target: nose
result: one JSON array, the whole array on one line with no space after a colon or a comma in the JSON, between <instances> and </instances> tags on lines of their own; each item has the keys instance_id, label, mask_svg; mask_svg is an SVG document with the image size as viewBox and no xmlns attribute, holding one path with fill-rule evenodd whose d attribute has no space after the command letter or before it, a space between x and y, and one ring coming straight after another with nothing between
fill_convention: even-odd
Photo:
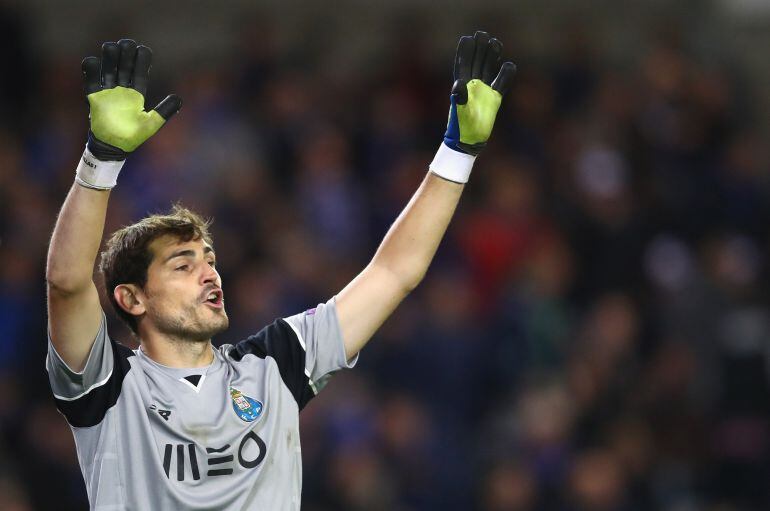
<instances>
[{"instance_id":1,"label":"nose","mask_svg":"<svg viewBox=\"0 0 770 511\"><path fill-rule=\"evenodd\" d=\"M216 269L209 264L205 263L201 278L203 284L212 283L217 283L219 275Z\"/></svg>"}]
</instances>

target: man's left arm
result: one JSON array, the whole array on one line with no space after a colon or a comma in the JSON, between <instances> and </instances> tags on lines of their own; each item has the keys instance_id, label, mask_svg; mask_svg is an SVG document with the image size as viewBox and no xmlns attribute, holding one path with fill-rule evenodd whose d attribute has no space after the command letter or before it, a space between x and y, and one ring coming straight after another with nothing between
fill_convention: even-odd
<instances>
[{"instance_id":1,"label":"man's left arm","mask_svg":"<svg viewBox=\"0 0 770 511\"><path fill-rule=\"evenodd\" d=\"M373 258L366 268L336 296L336 309L347 357L354 357L401 302L422 280L453 215L475 159L488 140L503 95L509 87L516 66L509 62L500 65L502 44L484 32L478 32L472 37L462 37L458 45L454 68L455 81L450 98L449 121L443 142L430 166L430 170L415 194L389 230Z\"/></svg>"},{"instance_id":2,"label":"man's left arm","mask_svg":"<svg viewBox=\"0 0 770 511\"><path fill-rule=\"evenodd\" d=\"M336 302L337 312L347 357L351 358L362 349L366 343L400 303L422 280L452 217L465 184L454 183L429 172L408 204L391 227L369 265L358 275L337 295Z\"/></svg>"}]
</instances>

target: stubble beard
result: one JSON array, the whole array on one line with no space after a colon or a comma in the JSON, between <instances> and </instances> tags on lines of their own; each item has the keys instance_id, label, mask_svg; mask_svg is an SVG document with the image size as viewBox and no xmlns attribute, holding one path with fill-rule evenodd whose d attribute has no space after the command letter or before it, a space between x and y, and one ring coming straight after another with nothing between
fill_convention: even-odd
<instances>
[{"instance_id":1,"label":"stubble beard","mask_svg":"<svg viewBox=\"0 0 770 511\"><path fill-rule=\"evenodd\" d=\"M213 312L213 317L209 318L204 317L205 313L200 311L200 304L184 307L181 311L164 314L153 310L148 312L159 332L178 342L189 343L202 343L209 342L212 337L226 330L229 325L229 319L224 310Z\"/></svg>"}]
</instances>

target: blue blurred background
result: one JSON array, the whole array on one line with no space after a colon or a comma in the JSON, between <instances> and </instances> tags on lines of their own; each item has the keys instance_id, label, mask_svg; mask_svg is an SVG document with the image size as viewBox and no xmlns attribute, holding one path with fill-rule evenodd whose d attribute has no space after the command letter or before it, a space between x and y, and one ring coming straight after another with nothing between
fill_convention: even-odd
<instances>
[{"instance_id":1,"label":"blue blurred background","mask_svg":"<svg viewBox=\"0 0 770 511\"><path fill-rule=\"evenodd\" d=\"M98 54L101 42L130 36L154 49L148 106L174 91L185 99L181 114L129 159L110 201L108 232L178 201L215 219L213 230L232 327L215 342L234 342L279 317L302 311L338 292L369 260L379 241L421 180L445 129L453 53L458 37L483 27L501 39L520 73L504 103L490 144L478 161L455 220L423 284L411 295L365 349L357 369L337 376L301 415L305 510L660 511L756 511L770 509L770 318L768 307L770 192L768 147L770 4L761 0L588 2L370 2L347 0L329 2L135 2L129 5L33 0L0 4L0 511L87 509L85 489L68 426L52 405L45 372L45 254L56 215L72 181L87 131L87 110L80 84L80 60ZM114 337L133 346L130 336L103 299Z\"/></svg>"}]
</instances>

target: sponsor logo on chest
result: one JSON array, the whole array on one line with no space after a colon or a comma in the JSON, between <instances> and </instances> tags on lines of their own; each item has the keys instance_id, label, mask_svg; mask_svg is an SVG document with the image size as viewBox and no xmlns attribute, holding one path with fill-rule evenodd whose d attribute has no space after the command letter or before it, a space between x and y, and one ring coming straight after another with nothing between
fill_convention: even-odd
<instances>
[{"instance_id":1,"label":"sponsor logo on chest","mask_svg":"<svg viewBox=\"0 0 770 511\"><path fill-rule=\"evenodd\" d=\"M200 480L202 476L212 477L227 476L234 473L234 469L238 466L248 469L256 468L265 458L267 451L267 447L263 439L259 437L255 431L248 431L236 445L227 444L210 446L201 446L205 452L204 460L200 460L196 446L192 443L169 443L164 446L163 459L163 469L168 478L175 477L177 481L184 481L188 476L192 476L193 481ZM233 411L242 420L246 422L253 422L261 416L264 410L263 402L246 395L238 389L231 386L228 390Z\"/></svg>"}]
</instances>

